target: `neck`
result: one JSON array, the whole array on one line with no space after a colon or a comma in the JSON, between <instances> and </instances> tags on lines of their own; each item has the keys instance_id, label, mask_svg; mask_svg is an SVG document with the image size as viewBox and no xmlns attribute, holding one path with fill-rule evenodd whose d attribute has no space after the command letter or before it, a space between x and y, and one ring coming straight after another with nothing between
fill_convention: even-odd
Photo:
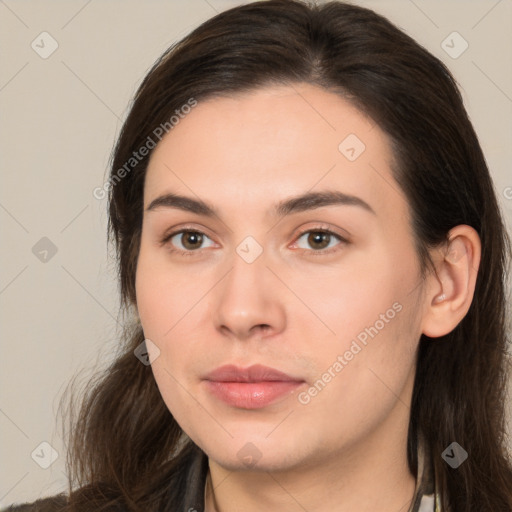
<instances>
[{"instance_id":1,"label":"neck","mask_svg":"<svg viewBox=\"0 0 512 512\"><path fill-rule=\"evenodd\" d=\"M408 411L404 404L397 402L394 418L388 417L388 422L362 441L348 448L333 452L329 459L278 471L227 471L210 458L205 498L205 512L233 512L242 510L246 512L275 511L294 511L323 512L327 511L348 512L405 512L409 510L415 493L416 483L414 476L410 473L407 462L407 437Z\"/></svg>"}]
</instances>

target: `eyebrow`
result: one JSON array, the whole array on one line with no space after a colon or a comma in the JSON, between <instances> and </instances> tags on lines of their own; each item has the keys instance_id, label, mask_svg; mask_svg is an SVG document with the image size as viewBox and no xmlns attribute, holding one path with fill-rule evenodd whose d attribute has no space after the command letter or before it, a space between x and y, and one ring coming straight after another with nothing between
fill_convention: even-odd
<instances>
[{"instance_id":1,"label":"eyebrow","mask_svg":"<svg viewBox=\"0 0 512 512\"><path fill-rule=\"evenodd\" d=\"M377 214L369 204L359 197L343 193L339 191L328 190L321 192L309 192L283 200L276 204L273 209L274 215L280 217L294 213L301 212L318 208L335 205L357 206L375 215ZM145 211L151 211L161 207L178 209L209 217L220 217L219 213L215 207L205 201L172 193L168 193L158 197L151 201Z\"/></svg>"}]
</instances>

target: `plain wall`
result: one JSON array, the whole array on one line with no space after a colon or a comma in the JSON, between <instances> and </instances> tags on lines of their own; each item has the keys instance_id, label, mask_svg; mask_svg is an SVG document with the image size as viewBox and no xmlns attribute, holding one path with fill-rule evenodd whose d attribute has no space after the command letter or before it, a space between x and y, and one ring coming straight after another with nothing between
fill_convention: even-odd
<instances>
[{"instance_id":1,"label":"plain wall","mask_svg":"<svg viewBox=\"0 0 512 512\"><path fill-rule=\"evenodd\" d=\"M0 218L2 233L2 256L0 287L2 338L0 417L1 440L0 507L16 502L29 501L65 490L65 450L56 417L58 402L70 378L85 367L85 376L97 362L103 366L112 358L116 345L118 299L114 268L106 250L106 201L95 199L92 190L104 184L110 152L137 86L154 61L171 44L217 12L244 2L222 0L152 1L7 1L0 3L0 37L1 167ZM465 102L490 167L508 226L512 225L512 1L384 0L355 2L385 15L447 64L461 86ZM59 453L57 460L46 470L34 461L48 458L48 447L40 443L47 442ZM459 36L449 38L451 57L440 45L456 30L469 45L459 57L452 57L463 48ZM59 46L53 54L42 59L55 43L41 32L48 32Z\"/></svg>"}]
</instances>

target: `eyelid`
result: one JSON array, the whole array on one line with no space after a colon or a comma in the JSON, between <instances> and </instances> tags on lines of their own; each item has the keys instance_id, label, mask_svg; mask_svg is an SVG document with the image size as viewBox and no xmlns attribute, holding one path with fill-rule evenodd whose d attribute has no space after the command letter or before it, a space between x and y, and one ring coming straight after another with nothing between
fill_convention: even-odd
<instances>
[{"instance_id":1,"label":"eyelid","mask_svg":"<svg viewBox=\"0 0 512 512\"><path fill-rule=\"evenodd\" d=\"M307 232L314 231L325 231L337 236L347 242L350 242L351 240L350 234L345 230L337 227L329 223L320 221L313 221L301 226L301 227L296 230L292 236L296 239L302 235Z\"/></svg>"},{"instance_id":2,"label":"eyelid","mask_svg":"<svg viewBox=\"0 0 512 512\"><path fill-rule=\"evenodd\" d=\"M172 237L180 233L185 232L196 232L206 236L213 240L212 236L209 235L205 227L200 228L193 225L179 225L178 227L174 227L167 229L161 237L159 244L162 246L167 244ZM186 251L189 252L194 252L192 251Z\"/></svg>"},{"instance_id":3,"label":"eyelid","mask_svg":"<svg viewBox=\"0 0 512 512\"><path fill-rule=\"evenodd\" d=\"M298 241L304 234L312 232L318 232L327 233L337 238L342 245L350 243L350 237L346 231L342 230L345 234L342 235L339 230L328 224L324 223L320 223L306 228L301 228L299 232L294 235L294 240L291 245L296 245ZM300 251L315 255L320 255L338 251L339 250L338 243L336 246L331 248L318 250L297 248Z\"/></svg>"},{"instance_id":4,"label":"eyelid","mask_svg":"<svg viewBox=\"0 0 512 512\"><path fill-rule=\"evenodd\" d=\"M325 223L318 223L306 228L300 228L298 232L293 237L292 245L295 245L304 234L312 232L320 232L327 233L337 238L341 244L346 244L350 243L350 236L343 230L338 230L329 224ZM192 225L180 225L180 226L168 229L163 235L160 240L160 246L164 246L168 244L171 239L178 234L185 232L195 232L205 236L216 243L210 235L206 232L204 227L199 228ZM296 248L302 252L310 253L319 255L337 251L339 243L337 246L320 250ZM191 255L201 252L203 248L185 251L174 247L170 252ZM339 232L344 231L344 236Z\"/></svg>"}]
</instances>

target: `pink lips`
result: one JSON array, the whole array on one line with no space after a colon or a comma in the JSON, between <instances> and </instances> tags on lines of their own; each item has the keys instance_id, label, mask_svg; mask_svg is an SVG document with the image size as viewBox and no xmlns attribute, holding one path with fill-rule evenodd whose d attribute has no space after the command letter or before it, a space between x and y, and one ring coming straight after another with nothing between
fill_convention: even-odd
<instances>
[{"instance_id":1,"label":"pink lips","mask_svg":"<svg viewBox=\"0 0 512 512\"><path fill-rule=\"evenodd\" d=\"M303 384L304 380L295 378L272 368L260 365L254 365L247 368L240 368L233 365L227 365L218 368L205 377L205 383L208 389L212 394L226 403L235 407L247 409L256 409L265 407L284 395L290 393Z\"/></svg>"}]
</instances>

